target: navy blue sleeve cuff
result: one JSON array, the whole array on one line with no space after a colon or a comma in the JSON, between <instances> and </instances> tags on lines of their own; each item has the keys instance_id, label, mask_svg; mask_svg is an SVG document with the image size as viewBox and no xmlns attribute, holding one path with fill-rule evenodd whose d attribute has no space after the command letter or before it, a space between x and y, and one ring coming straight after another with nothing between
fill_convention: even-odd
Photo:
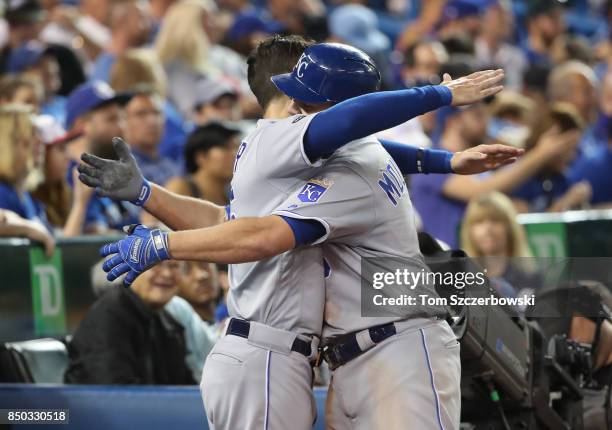
<instances>
[{"instance_id":1,"label":"navy blue sleeve cuff","mask_svg":"<svg viewBox=\"0 0 612 430\"><path fill-rule=\"evenodd\" d=\"M451 162L452 157L453 153L444 150L430 149L425 149L424 152L423 173L437 173L439 174L452 173Z\"/></svg>"},{"instance_id":2,"label":"navy blue sleeve cuff","mask_svg":"<svg viewBox=\"0 0 612 430\"><path fill-rule=\"evenodd\" d=\"M313 219L299 219L281 215L281 216L288 224L292 230L295 237L295 247L299 246L311 244L326 234L326 229L320 222Z\"/></svg>"},{"instance_id":3,"label":"navy blue sleeve cuff","mask_svg":"<svg viewBox=\"0 0 612 430\"><path fill-rule=\"evenodd\" d=\"M443 105L450 105L452 102L452 94L451 90L447 87L442 85L437 85L432 87L437 91L440 96L442 100Z\"/></svg>"}]
</instances>

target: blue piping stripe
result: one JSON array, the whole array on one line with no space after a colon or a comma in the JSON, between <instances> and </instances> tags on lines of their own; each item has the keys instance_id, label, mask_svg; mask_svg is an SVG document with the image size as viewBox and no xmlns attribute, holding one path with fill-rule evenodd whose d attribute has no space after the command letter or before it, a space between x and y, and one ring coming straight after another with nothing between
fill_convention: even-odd
<instances>
[{"instance_id":1,"label":"blue piping stripe","mask_svg":"<svg viewBox=\"0 0 612 430\"><path fill-rule=\"evenodd\" d=\"M267 355L266 366L266 373L265 396L265 405L264 426L264 430L268 429L269 404L270 382L270 371L271 351L268 351Z\"/></svg>"},{"instance_id":2,"label":"blue piping stripe","mask_svg":"<svg viewBox=\"0 0 612 430\"><path fill-rule=\"evenodd\" d=\"M430 362L429 354L428 349L426 344L425 335L423 329L419 329L421 336L427 364L430 377L431 386L433 391L436 407L436 412L438 423L440 430L444 430L441 418L440 407L438 395L435 385L433 373Z\"/></svg>"}]
</instances>

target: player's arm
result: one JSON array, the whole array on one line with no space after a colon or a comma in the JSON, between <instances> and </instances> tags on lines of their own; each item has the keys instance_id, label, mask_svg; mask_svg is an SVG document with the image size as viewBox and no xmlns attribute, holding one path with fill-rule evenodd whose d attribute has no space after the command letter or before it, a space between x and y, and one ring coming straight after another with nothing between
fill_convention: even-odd
<instances>
[{"instance_id":1,"label":"player's arm","mask_svg":"<svg viewBox=\"0 0 612 430\"><path fill-rule=\"evenodd\" d=\"M143 176L137 164L126 143L121 138L113 138L113 146L118 156L118 160L103 159L87 153L82 154L81 158L84 163L79 165L79 179L85 184L91 187L95 187L97 194L119 200L125 200L141 206L169 227L176 230L191 229L212 226L224 221L225 213L224 208L213 203L176 194L154 184L149 183Z\"/></svg>"},{"instance_id":2,"label":"player's arm","mask_svg":"<svg viewBox=\"0 0 612 430\"><path fill-rule=\"evenodd\" d=\"M504 88L500 84L504 77L503 70L490 70L475 73L452 81L447 74L442 85L421 87L405 90L371 93L347 100L318 113L309 124L304 137L304 150L310 161L328 157L336 150L347 143L396 126L425 113L447 105L458 106L474 103L499 92Z\"/></svg>"},{"instance_id":3,"label":"player's arm","mask_svg":"<svg viewBox=\"0 0 612 430\"><path fill-rule=\"evenodd\" d=\"M272 257L301 245L312 243L326 233L325 228L317 221L299 220L275 215L262 217L243 218L229 221L213 227L173 232L164 232L159 229L150 229L141 225L132 226L127 230L128 236L120 241L104 246L101 251L103 256L111 256L103 263L103 269L108 273L107 278L111 281L127 272L124 283L128 287L139 274L161 261L166 259L193 260L227 264L234 264L260 260Z\"/></svg>"},{"instance_id":4,"label":"player's arm","mask_svg":"<svg viewBox=\"0 0 612 430\"><path fill-rule=\"evenodd\" d=\"M461 152L454 153L444 150L419 148L401 143L379 139L382 145L392 157L404 175L422 173L456 173L462 175L481 173L515 161L517 157L523 154L524 150L501 144L480 145Z\"/></svg>"}]
</instances>

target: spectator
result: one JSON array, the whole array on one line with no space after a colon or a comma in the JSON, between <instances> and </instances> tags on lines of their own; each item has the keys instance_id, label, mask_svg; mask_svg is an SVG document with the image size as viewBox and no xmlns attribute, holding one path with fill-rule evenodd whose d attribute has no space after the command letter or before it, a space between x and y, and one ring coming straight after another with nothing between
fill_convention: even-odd
<instances>
[{"instance_id":1,"label":"spectator","mask_svg":"<svg viewBox=\"0 0 612 430\"><path fill-rule=\"evenodd\" d=\"M527 66L527 61L523 52L518 48L508 43L512 30L513 19L511 5L508 0L499 0L491 2L482 16L481 31L475 41L475 52L478 68L503 68L506 76L505 86L509 89L518 90L522 89L522 78Z\"/></svg>"},{"instance_id":2,"label":"spectator","mask_svg":"<svg viewBox=\"0 0 612 430\"><path fill-rule=\"evenodd\" d=\"M185 273L180 284L178 294L188 302L194 309L203 321L214 324L215 320L215 311L221 297L222 292L219 283L217 266L211 263L194 262L187 262L184 266Z\"/></svg>"},{"instance_id":3,"label":"spectator","mask_svg":"<svg viewBox=\"0 0 612 430\"><path fill-rule=\"evenodd\" d=\"M239 131L225 123L212 122L198 128L189 136L185 149L185 156L187 175L181 178L176 178L165 185L169 190L180 194L207 200L219 205L225 205L229 204L228 195L228 188L232 177L234 160L239 141Z\"/></svg>"},{"instance_id":4,"label":"spectator","mask_svg":"<svg viewBox=\"0 0 612 430\"><path fill-rule=\"evenodd\" d=\"M528 66L523 76L523 85L521 93L531 99L536 105L536 111L541 112L547 110L548 102L546 90L548 86L548 82L551 69L549 66L541 65Z\"/></svg>"},{"instance_id":5,"label":"spectator","mask_svg":"<svg viewBox=\"0 0 612 430\"><path fill-rule=\"evenodd\" d=\"M481 20L481 3L468 0L448 0L444 6L442 12L438 26L438 34L444 38L459 36L466 37L472 40L476 37L480 30Z\"/></svg>"},{"instance_id":6,"label":"spectator","mask_svg":"<svg viewBox=\"0 0 612 430\"><path fill-rule=\"evenodd\" d=\"M391 44L387 36L378 30L378 19L375 13L371 10L364 6L356 4L350 4L338 7L331 14L329 18L329 28L332 41L349 44L367 53L374 61L381 74L382 80L382 88L389 89L393 87L392 79L388 64L388 57L390 53Z\"/></svg>"},{"instance_id":7,"label":"spectator","mask_svg":"<svg viewBox=\"0 0 612 430\"><path fill-rule=\"evenodd\" d=\"M539 286L539 278L533 274L533 265L529 258L533 256L527 242L525 229L516 220L517 214L510 199L497 191L477 197L471 200L467 207L461 229L461 248L471 257L476 258L480 265L487 270L487 275L492 282L493 287L502 295L508 297L514 297L532 294Z\"/></svg>"},{"instance_id":8,"label":"spectator","mask_svg":"<svg viewBox=\"0 0 612 430\"><path fill-rule=\"evenodd\" d=\"M147 9L139 2L126 2L113 5L111 19L111 39L109 44L101 54L97 56L91 75L91 80L100 80L108 82L110 78L110 74L113 64L118 56L124 54L130 49L140 47L147 43L151 29L151 20Z\"/></svg>"},{"instance_id":9,"label":"spectator","mask_svg":"<svg viewBox=\"0 0 612 430\"><path fill-rule=\"evenodd\" d=\"M84 84L76 89L68 98L66 128L74 135L78 135L68 144L68 153L71 160L68 176L68 181L72 186L73 170L83 152L88 152L103 158L115 158L115 153L112 144L112 137L123 135L123 129L122 106L129 100L130 96L122 94L118 95L105 83L101 81L95 81ZM106 197L94 196L89 202L84 228L84 233L104 233L110 228L118 229L125 225L138 222L139 209L130 203L122 202L115 202Z\"/></svg>"},{"instance_id":10,"label":"spectator","mask_svg":"<svg viewBox=\"0 0 612 430\"><path fill-rule=\"evenodd\" d=\"M425 231L453 247L457 246L457 231L465 210L465 205L473 198L492 191L511 192L540 171L543 166L551 160L560 157L572 149L580 133L573 131L564 132L552 131L541 136L534 148L512 165L489 174L474 176L465 176L452 174L436 175L412 175L411 180L411 194L414 205L421 217ZM440 141L440 147L452 151L462 151L484 140L486 129L486 112L482 106L475 105L467 109L453 109L445 114L447 118Z\"/></svg>"},{"instance_id":11,"label":"spectator","mask_svg":"<svg viewBox=\"0 0 612 430\"><path fill-rule=\"evenodd\" d=\"M181 262L175 261L167 261L159 264L139 276L130 288L113 288L100 298L81 322L68 346L70 363L64 377L67 383L90 384L137 384L182 385L195 383L191 372L186 363L186 351L183 327L163 308L176 294L180 282Z\"/></svg>"},{"instance_id":12,"label":"spectator","mask_svg":"<svg viewBox=\"0 0 612 430\"><path fill-rule=\"evenodd\" d=\"M550 112L536 122L526 143L526 152L532 151L537 143L546 133L565 132L576 132L577 134L563 153L542 165L537 174L512 192L515 204L520 212L542 212L546 211L555 212L579 208L589 203L591 196L591 189L587 181L572 184L568 174L568 168L576 155L580 132L583 128L584 123L572 105L566 104L557 104L552 106Z\"/></svg>"},{"instance_id":13,"label":"spectator","mask_svg":"<svg viewBox=\"0 0 612 430\"><path fill-rule=\"evenodd\" d=\"M418 41L405 51L404 62L401 72L402 83L404 87L409 88L427 85L436 85L440 83L440 67L448 61L448 54L445 48L438 40L432 39L423 39Z\"/></svg>"},{"instance_id":14,"label":"spectator","mask_svg":"<svg viewBox=\"0 0 612 430\"><path fill-rule=\"evenodd\" d=\"M44 42L60 45L66 47L79 46L80 56L86 63L84 68L89 69L93 60L97 57L110 42L111 36L110 24L112 7L114 0L80 0L76 7L68 4L62 5L56 5L50 9L49 14L51 19L42 31L40 37Z\"/></svg>"},{"instance_id":15,"label":"spectator","mask_svg":"<svg viewBox=\"0 0 612 430\"><path fill-rule=\"evenodd\" d=\"M327 38L327 28L325 16L325 7L321 0L268 0L267 6L272 19L279 23L283 28L283 33L301 35L308 39L321 40Z\"/></svg>"},{"instance_id":16,"label":"spectator","mask_svg":"<svg viewBox=\"0 0 612 430\"><path fill-rule=\"evenodd\" d=\"M555 0L534 0L529 3L527 21L526 25L527 29L527 37L523 46L527 60L532 65L546 65L550 66L552 62L551 55L551 50L556 39L561 35L564 30L561 5Z\"/></svg>"},{"instance_id":17,"label":"spectator","mask_svg":"<svg viewBox=\"0 0 612 430\"><path fill-rule=\"evenodd\" d=\"M527 97L511 91L504 91L496 96L489 109L491 115L491 119L488 124L488 136L494 143L500 143L524 149L526 140L530 132L530 126L536 113L535 103Z\"/></svg>"},{"instance_id":18,"label":"spectator","mask_svg":"<svg viewBox=\"0 0 612 430\"><path fill-rule=\"evenodd\" d=\"M151 88L141 87L134 90L133 96L125 108L126 125L125 130L125 136L131 147L132 151L145 178L155 183L162 185L172 178L180 174L180 166L174 161L160 154L159 147L162 135L164 122L161 99Z\"/></svg>"},{"instance_id":19,"label":"spectator","mask_svg":"<svg viewBox=\"0 0 612 430\"><path fill-rule=\"evenodd\" d=\"M6 1L5 19L9 27L8 43L4 48L0 57L0 70L6 71L6 62L12 50L17 48L30 41L39 40L48 43L46 48L49 54L54 55L60 68L62 84L59 94L66 95L76 86L83 82L85 77L82 65L71 48L72 41L65 45L57 44L40 36L44 20L48 15L41 5L40 0Z\"/></svg>"},{"instance_id":20,"label":"spectator","mask_svg":"<svg viewBox=\"0 0 612 430\"><path fill-rule=\"evenodd\" d=\"M596 92L598 88L598 80L592 69L588 65L575 61L569 61L553 69L548 80L548 86L547 91L550 103L565 102L573 105L584 122L589 122L593 121L596 112L597 104Z\"/></svg>"},{"instance_id":21,"label":"spectator","mask_svg":"<svg viewBox=\"0 0 612 430\"><path fill-rule=\"evenodd\" d=\"M10 103L15 104L22 104L31 106L34 112L39 112L43 97L43 89L40 80L33 77L18 75L8 75L0 80L0 104Z\"/></svg>"},{"instance_id":22,"label":"spectator","mask_svg":"<svg viewBox=\"0 0 612 430\"><path fill-rule=\"evenodd\" d=\"M43 93L43 98L40 110L42 114L47 114L52 116L62 123L65 121L65 105L66 101L65 97L58 95L61 85L60 69L56 58L47 47L35 41L31 41L23 45L12 51L8 58L7 65L7 71L14 74L23 73L30 76L38 80L42 83Z\"/></svg>"},{"instance_id":23,"label":"spectator","mask_svg":"<svg viewBox=\"0 0 612 430\"><path fill-rule=\"evenodd\" d=\"M225 80L214 81L212 80L203 80L197 84L193 118L195 125L203 125L210 121L236 121L241 119L240 110L240 106L238 100L238 94L235 87L230 83Z\"/></svg>"},{"instance_id":24,"label":"spectator","mask_svg":"<svg viewBox=\"0 0 612 430\"><path fill-rule=\"evenodd\" d=\"M37 167L40 149L35 148L40 144L36 138L33 124L30 115L32 110L24 105L5 105L0 108L0 208L11 210L21 217L48 226L43 205L30 195L28 185L28 178Z\"/></svg>"},{"instance_id":25,"label":"spectator","mask_svg":"<svg viewBox=\"0 0 612 430\"><path fill-rule=\"evenodd\" d=\"M38 200L44 204L46 217L52 227L61 229L65 224L69 215L71 192L66 180L66 173L68 169L68 157L66 151L65 129L51 117L46 115L40 115L35 118L34 122L37 132L45 147L45 160L44 173L45 181L31 194Z\"/></svg>"},{"instance_id":26,"label":"spectator","mask_svg":"<svg viewBox=\"0 0 612 430\"><path fill-rule=\"evenodd\" d=\"M195 381L201 381L201 375L205 360L212 348L220 333L218 325L212 325L202 320L189 303L184 299L176 295L162 308L167 312L184 328L186 355L185 361L191 371ZM102 268L104 260L102 260L91 268L91 277L94 294L98 299L112 289L122 288L122 277L110 282L106 278L106 274ZM191 264L187 262L183 264Z\"/></svg>"},{"instance_id":27,"label":"spectator","mask_svg":"<svg viewBox=\"0 0 612 430\"><path fill-rule=\"evenodd\" d=\"M165 99L166 91L166 76L163 68L152 51L141 49L135 49L127 52L117 58L111 71L110 83L114 90L121 93L126 93L139 86L147 85L153 87L156 92L164 97L163 106L165 121L163 134L160 146L160 153L177 161L182 161L183 148L188 133L192 127L191 122L185 121L172 103Z\"/></svg>"},{"instance_id":28,"label":"spectator","mask_svg":"<svg viewBox=\"0 0 612 430\"><path fill-rule=\"evenodd\" d=\"M210 59L210 43L203 26L206 10L202 3L194 0L183 0L171 6L165 16L155 43L157 54L166 72L168 81L167 95L169 100L176 106L184 118L189 118L195 101L195 95L193 90L198 82L204 78L213 78L219 75L219 71L212 63Z\"/></svg>"},{"instance_id":29,"label":"spectator","mask_svg":"<svg viewBox=\"0 0 612 430\"><path fill-rule=\"evenodd\" d=\"M74 194L70 189L67 179L67 175L69 160L66 150L66 146L73 136L66 134L64 129L53 117L46 115L41 115L36 117L34 121L38 135L45 147L44 182L40 184L32 194L37 199L44 204L46 216L49 223L56 232L68 237L79 235L82 231L87 208L94 190L73 178L74 187Z\"/></svg>"},{"instance_id":30,"label":"spectator","mask_svg":"<svg viewBox=\"0 0 612 430\"><path fill-rule=\"evenodd\" d=\"M592 191L591 203L596 207L601 208L612 208L612 176L610 173L612 170L612 123L607 123L608 130L607 145L600 145L591 153L586 156L579 159L572 168L571 175L571 182L575 182L588 181Z\"/></svg>"},{"instance_id":31,"label":"spectator","mask_svg":"<svg viewBox=\"0 0 612 430\"><path fill-rule=\"evenodd\" d=\"M440 67L449 59L445 48L439 41L431 39L422 39L406 50L404 57L404 63L400 73L403 87L409 88L427 85L435 85L440 83ZM377 134L379 138L425 147L432 146L431 137L434 131L436 122L436 112L429 112L403 124Z\"/></svg>"}]
</instances>

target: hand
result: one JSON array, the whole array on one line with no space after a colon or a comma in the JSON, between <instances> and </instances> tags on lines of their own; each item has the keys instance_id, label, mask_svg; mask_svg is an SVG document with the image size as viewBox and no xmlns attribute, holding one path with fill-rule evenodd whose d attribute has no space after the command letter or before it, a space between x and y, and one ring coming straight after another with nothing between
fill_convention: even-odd
<instances>
[{"instance_id":1,"label":"hand","mask_svg":"<svg viewBox=\"0 0 612 430\"><path fill-rule=\"evenodd\" d=\"M129 287L138 275L163 260L167 260L171 258L169 253L168 246L167 233L163 232L159 229L150 229L140 224L124 227L124 231L129 235L126 238L114 243L104 245L100 252L103 257L112 256L103 263L103 270L108 273L107 278L111 282L126 272L127 274L123 282L126 287Z\"/></svg>"},{"instance_id":2,"label":"hand","mask_svg":"<svg viewBox=\"0 0 612 430\"><path fill-rule=\"evenodd\" d=\"M81 154L81 159L85 164L79 164L78 168L80 181L91 187L95 187L98 195L110 197L117 200L127 200L140 206L144 205L150 196L151 192L151 187L149 183L143 176L137 164L126 143L121 138L115 137L112 142L115 150L120 160L113 160L103 159L87 153Z\"/></svg>"},{"instance_id":3,"label":"hand","mask_svg":"<svg viewBox=\"0 0 612 430\"><path fill-rule=\"evenodd\" d=\"M501 166L513 163L520 156L524 153L523 149L516 148L511 146L499 144L483 144L469 149L465 151L454 153L451 159L451 167L454 173L464 175L476 174L495 169Z\"/></svg>"},{"instance_id":4,"label":"hand","mask_svg":"<svg viewBox=\"0 0 612 430\"><path fill-rule=\"evenodd\" d=\"M585 180L583 180L571 186L562 198L565 200L565 206L569 209L571 208L582 207L590 202L592 195L592 188L589 182Z\"/></svg>"},{"instance_id":5,"label":"hand","mask_svg":"<svg viewBox=\"0 0 612 430\"><path fill-rule=\"evenodd\" d=\"M542 134L534 149L536 153L543 157L545 161L551 160L573 151L576 144L580 138L581 132L578 130L571 130L561 133L558 126L554 126Z\"/></svg>"},{"instance_id":6,"label":"hand","mask_svg":"<svg viewBox=\"0 0 612 430\"><path fill-rule=\"evenodd\" d=\"M473 73L465 77L458 78L453 80L449 74L445 73L441 84L449 88L452 94L451 106L460 106L475 103L495 94L503 90L501 83L504 78L504 72L501 68L496 70L488 70Z\"/></svg>"},{"instance_id":7,"label":"hand","mask_svg":"<svg viewBox=\"0 0 612 430\"><path fill-rule=\"evenodd\" d=\"M73 172L73 201L84 206L87 206L94 192L94 188L89 187L79 180L79 173L76 169Z\"/></svg>"}]
</instances>

